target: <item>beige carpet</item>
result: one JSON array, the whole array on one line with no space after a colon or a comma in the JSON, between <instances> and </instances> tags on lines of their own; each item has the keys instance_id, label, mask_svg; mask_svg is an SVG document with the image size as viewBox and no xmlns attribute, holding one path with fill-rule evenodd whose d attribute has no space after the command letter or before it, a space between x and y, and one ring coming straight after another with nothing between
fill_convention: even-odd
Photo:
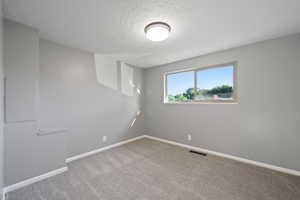
<instances>
[{"instance_id":1,"label":"beige carpet","mask_svg":"<svg viewBox=\"0 0 300 200\"><path fill-rule=\"evenodd\" d=\"M218 157L208 155L206 158L200 155L189 153L189 150L147 139L143 139L98 154L69 164L69 171L65 173L26 187L8 194L8 200L300 200L300 177L296 177Z\"/></svg>"}]
</instances>

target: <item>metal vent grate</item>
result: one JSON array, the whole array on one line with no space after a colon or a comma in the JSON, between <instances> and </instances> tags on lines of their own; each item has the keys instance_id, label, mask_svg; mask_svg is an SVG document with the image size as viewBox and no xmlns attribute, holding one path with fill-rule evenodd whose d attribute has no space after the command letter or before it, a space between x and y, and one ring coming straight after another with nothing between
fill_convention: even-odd
<instances>
[{"instance_id":1,"label":"metal vent grate","mask_svg":"<svg viewBox=\"0 0 300 200\"><path fill-rule=\"evenodd\" d=\"M207 154L205 153L192 150L189 151L192 153L198 154L203 156L207 156Z\"/></svg>"}]
</instances>

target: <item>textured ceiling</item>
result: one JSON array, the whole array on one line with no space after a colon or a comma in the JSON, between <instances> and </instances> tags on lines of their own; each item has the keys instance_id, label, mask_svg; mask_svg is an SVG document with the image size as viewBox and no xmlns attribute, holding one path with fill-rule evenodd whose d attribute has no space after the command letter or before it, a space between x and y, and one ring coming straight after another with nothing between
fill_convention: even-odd
<instances>
[{"instance_id":1,"label":"textured ceiling","mask_svg":"<svg viewBox=\"0 0 300 200\"><path fill-rule=\"evenodd\" d=\"M4 0L4 7L5 17L18 22L29 25L38 29L42 37L51 40L70 46L103 54L108 54L135 66L144 67L149 67L168 63L225 49L281 36L300 32L300 0L171 0ZM172 31L168 40L158 43L147 40L143 32L144 26L153 21L164 21L171 25Z\"/></svg>"}]
</instances>

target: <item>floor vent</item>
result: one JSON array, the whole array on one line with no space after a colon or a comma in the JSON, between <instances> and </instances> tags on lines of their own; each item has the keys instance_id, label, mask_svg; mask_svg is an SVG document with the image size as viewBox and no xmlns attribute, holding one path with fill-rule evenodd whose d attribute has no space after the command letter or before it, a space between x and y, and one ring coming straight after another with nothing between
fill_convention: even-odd
<instances>
[{"instance_id":1,"label":"floor vent","mask_svg":"<svg viewBox=\"0 0 300 200\"><path fill-rule=\"evenodd\" d=\"M207 156L207 154L205 153L192 150L189 151L192 153L198 154L203 156Z\"/></svg>"}]
</instances>

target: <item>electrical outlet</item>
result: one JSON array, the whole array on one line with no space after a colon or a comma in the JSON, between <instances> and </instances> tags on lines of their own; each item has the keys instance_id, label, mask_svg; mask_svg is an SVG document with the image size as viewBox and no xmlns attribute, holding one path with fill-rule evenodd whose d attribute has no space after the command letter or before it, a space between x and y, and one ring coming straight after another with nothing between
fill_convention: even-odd
<instances>
[{"instance_id":1,"label":"electrical outlet","mask_svg":"<svg viewBox=\"0 0 300 200\"><path fill-rule=\"evenodd\" d=\"M102 139L103 142L105 143L107 140L107 136L103 136Z\"/></svg>"},{"instance_id":2,"label":"electrical outlet","mask_svg":"<svg viewBox=\"0 0 300 200\"><path fill-rule=\"evenodd\" d=\"M191 141L192 139L192 138L191 134L186 135L188 136L188 141Z\"/></svg>"}]
</instances>

